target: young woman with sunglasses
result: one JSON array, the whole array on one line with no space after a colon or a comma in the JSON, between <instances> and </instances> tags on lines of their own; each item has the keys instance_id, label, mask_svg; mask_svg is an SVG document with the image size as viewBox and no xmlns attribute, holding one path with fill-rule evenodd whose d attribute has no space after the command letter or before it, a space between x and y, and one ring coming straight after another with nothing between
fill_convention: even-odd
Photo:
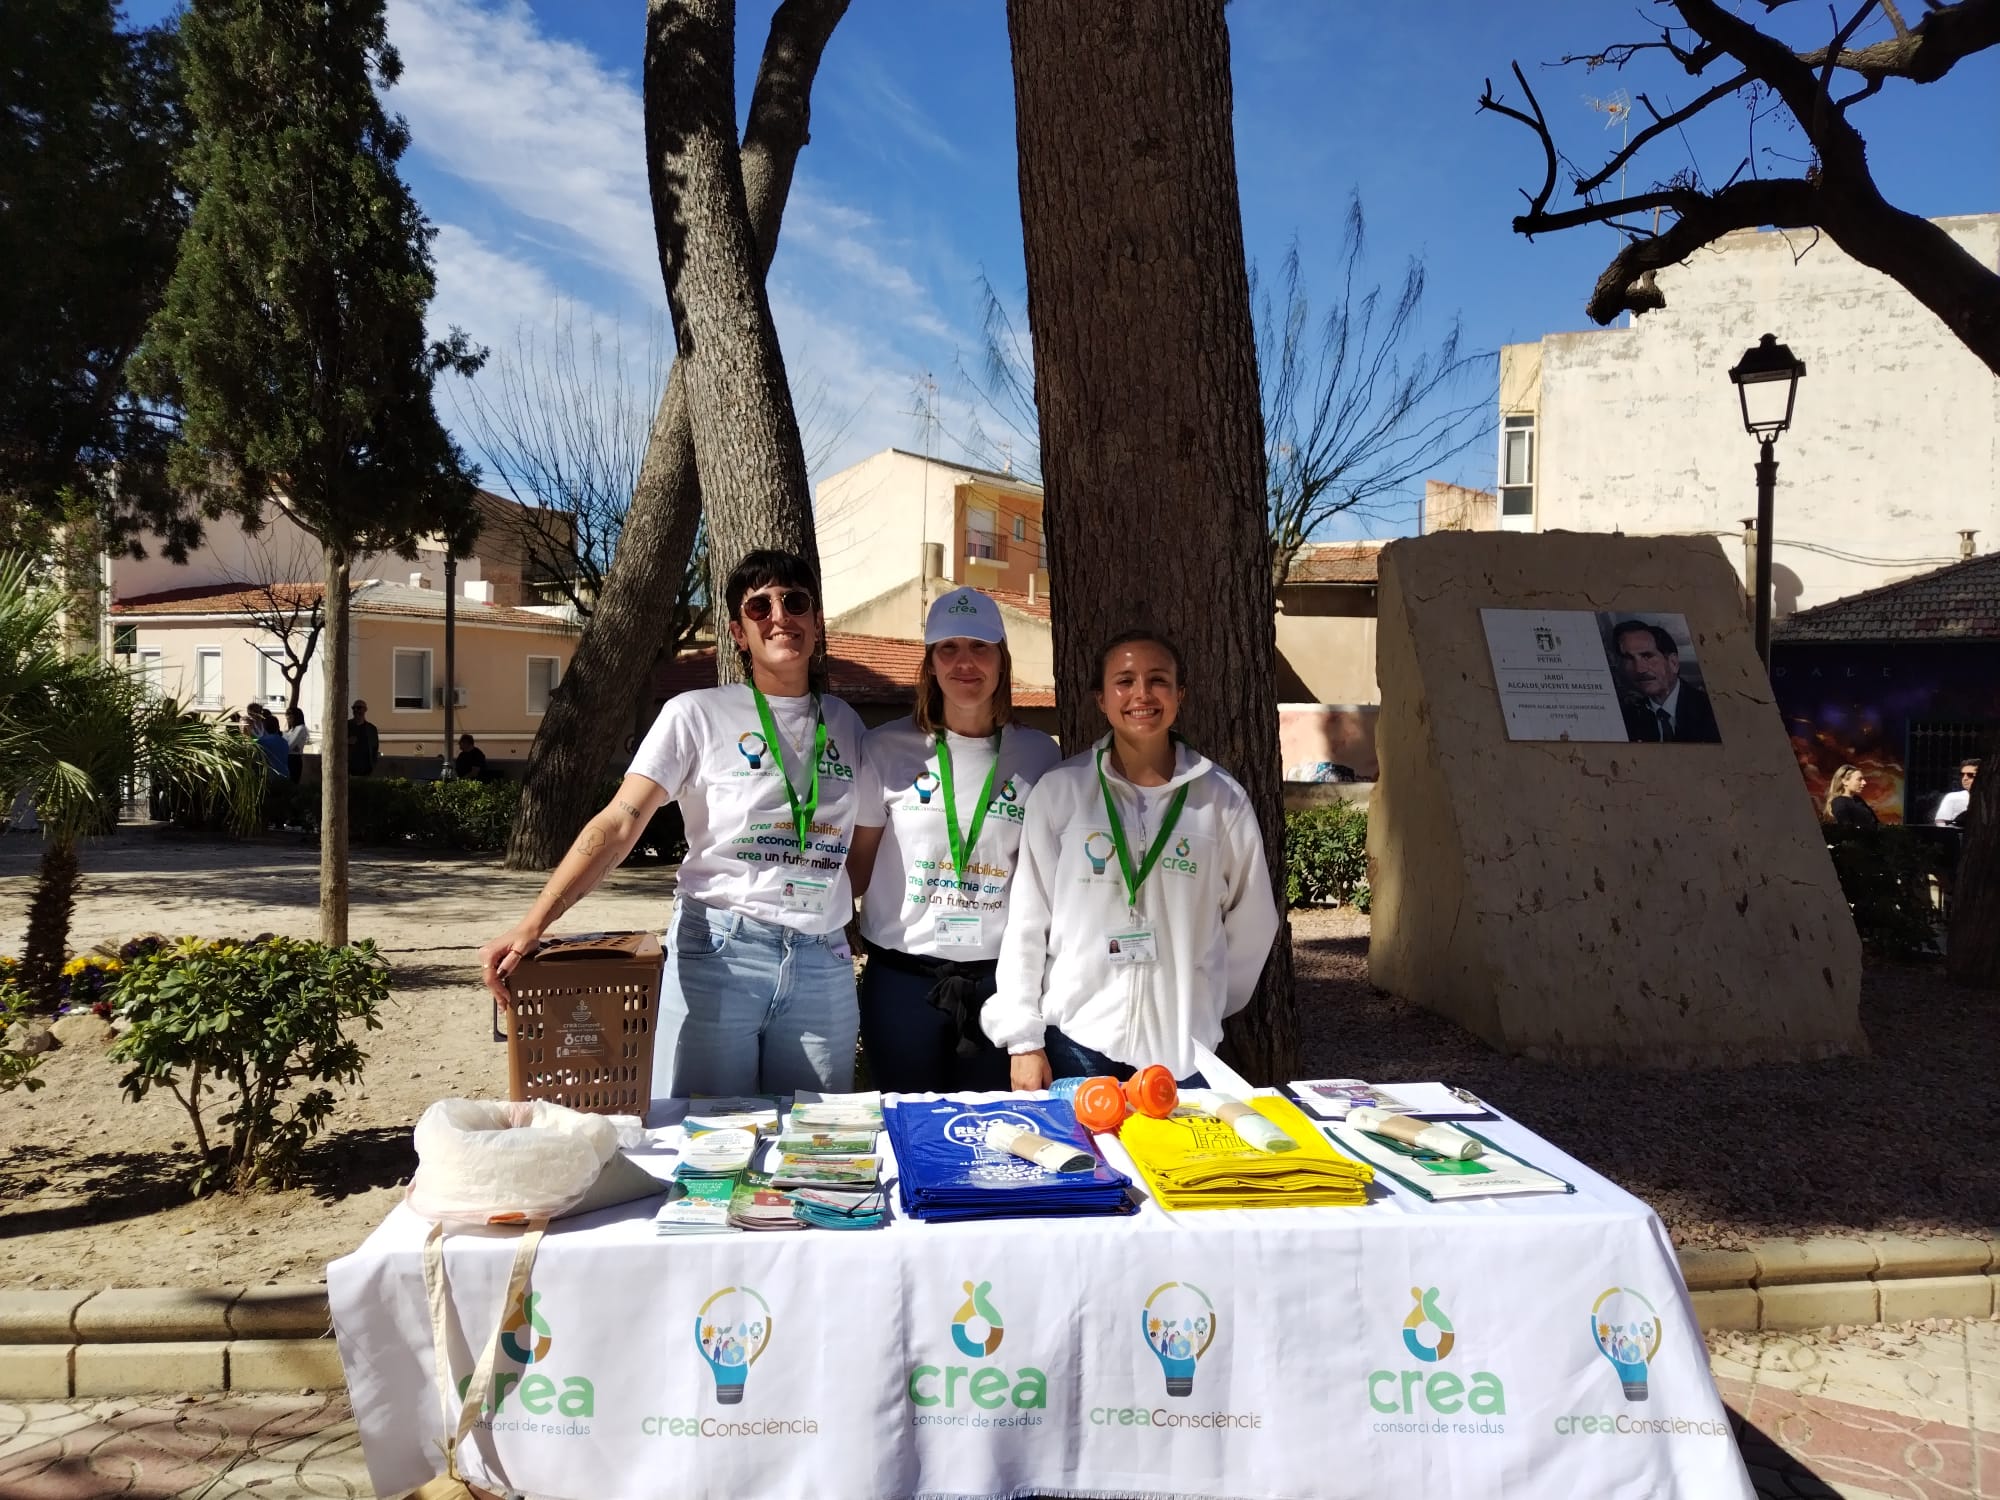
<instances>
[{"instance_id":1,"label":"young woman with sunglasses","mask_svg":"<svg viewBox=\"0 0 2000 1500\"><path fill-rule=\"evenodd\" d=\"M858 1022L852 960L841 931L853 909L846 859L858 825L882 821L882 798L860 758L864 724L847 704L826 694L817 661L824 640L815 576L808 562L789 553L765 549L745 556L723 590L730 637L746 663L748 683L682 693L662 709L611 804L588 824L522 923L481 950L488 987L506 1003L505 978L547 928L623 860L659 805L679 801L689 846L677 881L656 1050L654 1093L661 1098L850 1089Z\"/></svg>"},{"instance_id":2,"label":"young woman with sunglasses","mask_svg":"<svg viewBox=\"0 0 2000 1500\"><path fill-rule=\"evenodd\" d=\"M852 863L863 896L859 923L869 957L859 990L861 1030L874 1085L895 1092L1007 1089L1010 1062L979 1029L979 1011L991 993L1026 807L1034 784L1062 758L1050 736L1012 721L1011 662L999 608L988 595L961 587L936 599L929 614L914 717L870 730L862 754L882 787L887 823L880 829L858 829Z\"/></svg>"},{"instance_id":3,"label":"young woman with sunglasses","mask_svg":"<svg viewBox=\"0 0 2000 1500\"><path fill-rule=\"evenodd\" d=\"M1011 1054L1011 1084L1018 1090L1042 1089L1053 1077L1129 1073L1157 1062L1184 1080L1199 1070L1195 1044L1215 1048L1226 1016L1247 1005L1280 925L1259 826L1247 795L1235 780L1171 732L1187 691L1184 658L1170 639L1142 629L1117 636L1102 651L1096 700L1111 732L1043 778L1029 809L993 998L984 1006L983 1025L991 1040Z\"/></svg>"}]
</instances>

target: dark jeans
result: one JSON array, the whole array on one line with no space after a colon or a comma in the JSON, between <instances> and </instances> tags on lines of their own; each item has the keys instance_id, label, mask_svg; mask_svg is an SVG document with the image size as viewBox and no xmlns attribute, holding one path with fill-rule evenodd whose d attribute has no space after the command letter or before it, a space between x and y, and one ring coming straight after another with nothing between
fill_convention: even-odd
<instances>
[{"instance_id":1,"label":"dark jeans","mask_svg":"<svg viewBox=\"0 0 2000 1500\"><path fill-rule=\"evenodd\" d=\"M1044 1044L1053 1078L1110 1076L1122 1082L1131 1077L1137 1070L1068 1037L1057 1028L1051 1026L1046 1029ZM1177 1082L1184 1088L1204 1088L1208 1085L1198 1071Z\"/></svg>"},{"instance_id":2,"label":"dark jeans","mask_svg":"<svg viewBox=\"0 0 2000 1500\"><path fill-rule=\"evenodd\" d=\"M1008 1056L987 1043L970 1058L957 1055L959 1029L951 1016L929 1003L935 979L883 960L873 948L859 987L860 1029L872 1084L884 1092L939 1092L1007 1089L1009 1084ZM975 991L981 1000L992 995L995 986L989 975Z\"/></svg>"}]
</instances>

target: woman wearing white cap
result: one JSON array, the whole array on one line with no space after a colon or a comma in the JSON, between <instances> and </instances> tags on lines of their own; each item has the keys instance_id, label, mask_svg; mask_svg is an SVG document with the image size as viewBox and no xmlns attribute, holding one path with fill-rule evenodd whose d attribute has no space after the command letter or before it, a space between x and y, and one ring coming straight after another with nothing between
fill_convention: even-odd
<instances>
[{"instance_id":1,"label":"woman wearing white cap","mask_svg":"<svg viewBox=\"0 0 2000 1500\"><path fill-rule=\"evenodd\" d=\"M858 829L854 845L855 883L863 891L860 924L869 957L860 990L861 1033L874 1085L897 1092L1008 1088L1008 1058L985 1039L977 1018L993 982L1025 812L1034 783L1061 758L1050 736L1012 721L1011 663L998 606L979 590L959 588L936 599L928 615L914 718L876 727L864 741L863 757L884 796L885 827Z\"/></svg>"},{"instance_id":2,"label":"woman wearing white cap","mask_svg":"<svg viewBox=\"0 0 2000 1500\"><path fill-rule=\"evenodd\" d=\"M1013 1087L1039 1090L1056 1077L1109 1073L1120 1077L1157 1062L1184 1080L1198 1070L1197 1044L1212 1049L1220 1042L1223 1018L1248 1004L1280 924L1258 822L1248 796L1235 780L1171 732L1186 692L1185 659L1171 639L1137 629L1113 638L1102 650L1096 699L1111 732L1044 778L1026 822L1010 920L998 966L996 993L984 1008L983 1026L993 1041L1010 1052Z\"/></svg>"}]
</instances>

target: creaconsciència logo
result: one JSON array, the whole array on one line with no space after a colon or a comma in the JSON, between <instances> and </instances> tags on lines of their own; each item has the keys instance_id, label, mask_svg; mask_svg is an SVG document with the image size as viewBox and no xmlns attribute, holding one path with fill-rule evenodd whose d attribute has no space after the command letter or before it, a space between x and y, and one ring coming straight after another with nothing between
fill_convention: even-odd
<instances>
[{"instance_id":1,"label":"creaconsci\u00e8ncia logo","mask_svg":"<svg viewBox=\"0 0 2000 1500\"><path fill-rule=\"evenodd\" d=\"M997 1353L1005 1336L1001 1316L989 1300L991 1282L962 1282L967 1298L953 1316L952 1339L958 1349L970 1358L985 1358Z\"/></svg>"},{"instance_id":2,"label":"creaconsci\u00e8ncia logo","mask_svg":"<svg viewBox=\"0 0 2000 1500\"><path fill-rule=\"evenodd\" d=\"M1439 1289L1411 1288L1415 1303L1403 1326L1403 1342L1413 1357L1426 1362L1440 1361L1450 1354L1455 1341L1453 1326L1438 1304ZM1436 1330L1434 1338L1427 1340L1420 1335L1427 1322Z\"/></svg>"},{"instance_id":3,"label":"creaconsci\u00e8ncia logo","mask_svg":"<svg viewBox=\"0 0 2000 1500\"><path fill-rule=\"evenodd\" d=\"M762 735L754 731L748 731L739 736L738 749L748 762L750 770L760 770L762 758L768 751L768 744Z\"/></svg>"},{"instance_id":4,"label":"creaconsci\u00e8ncia logo","mask_svg":"<svg viewBox=\"0 0 2000 1500\"><path fill-rule=\"evenodd\" d=\"M1598 1296L1591 1311L1591 1333L1597 1348L1618 1374L1626 1401L1643 1402L1649 1398L1648 1369L1661 1347L1662 1323L1651 1302L1640 1293L1629 1288L1611 1287Z\"/></svg>"},{"instance_id":5,"label":"creaconsci\u00e8ncia logo","mask_svg":"<svg viewBox=\"0 0 2000 1500\"><path fill-rule=\"evenodd\" d=\"M1147 1346L1161 1364L1168 1397L1191 1396L1198 1362L1209 1350L1219 1330L1219 1320L1210 1297L1199 1287L1187 1282L1168 1282L1152 1290L1141 1311L1142 1330Z\"/></svg>"},{"instance_id":6,"label":"creaconsci\u00e8ncia logo","mask_svg":"<svg viewBox=\"0 0 2000 1500\"><path fill-rule=\"evenodd\" d=\"M713 1374L715 1398L722 1405L740 1404L751 1366L766 1352L775 1324L767 1302L753 1287L729 1286L716 1291L703 1303L695 1319L695 1344Z\"/></svg>"},{"instance_id":7,"label":"creaconsci\u00e8ncia logo","mask_svg":"<svg viewBox=\"0 0 2000 1500\"><path fill-rule=\"evenodd\" d=\"M502 1329L500 1336L501 1351L513 1362L525 1366L547 1358L553 1345L552 1331L537 1307L542 1294L525 1291Z\"/></svg>"},{"instance_id":8,"label":"creaconsci\u00e8ncia logo","mask_svg":"<svg viewBox=\"0 0 2000 1500\"><path fill-rule=\"evenodd\" d=\"M1090 863L1092 875L1103 875L1115 846L1109 833L1102 830L1095 830L1086 835L1083 845L1083 852Z\"/></svg>"}]
</instances>

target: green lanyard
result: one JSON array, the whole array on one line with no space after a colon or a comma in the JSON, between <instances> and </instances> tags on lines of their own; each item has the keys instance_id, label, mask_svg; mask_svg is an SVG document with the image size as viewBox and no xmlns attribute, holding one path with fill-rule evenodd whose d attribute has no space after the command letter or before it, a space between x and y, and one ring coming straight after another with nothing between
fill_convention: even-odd
<instances>
[{"instance_id":1,"label":"green lanyard","mask_svg":"<svg viewBox=\"0 0 2000 1500\"><path fill-rule=\"evenodd\" d=\"M753 680L751 686L763 732L779 769L791 811L801 854L807 851L812 822L820 801L819 767L828 737L818 694L812 696L816 727L811 755L811 769L808 794L803 805L784 765L783 741L777 729L765 695Z\"/></svg>"},{"instance_id":2,"label":"green lanyard","mask_svg":"<svg viewBox=\"0 0 2000 1500\"><path fill-rule=\"evenodd\" d=\"M1097 758L1097 771L1111 833L1128 896L1128 904L1136 914L1138 892L1144 881L1156 865L1178 821L1188 794L1189 784L1184 783L1172 799L1160 828L1136 873L1120 817L1104 771L1105 749L1100 748Z\"/></svg>"},{"instance_id":3,"label":"green lanyard","mask_svg":"<svg viewBox=\"0 0 2000 1500\"><path fill-rule=\"evenodd\" d=\"M1000 758L1001 735L997 733L993 736L994 759L986 778L968 833L962 834L956 804L951 754L945 734L941 733L937 745L940 779L945 802L946 828L956 876L962 885L965 878L967 854L974 850L990 808Z\"/></svg>"}]
</instances>

